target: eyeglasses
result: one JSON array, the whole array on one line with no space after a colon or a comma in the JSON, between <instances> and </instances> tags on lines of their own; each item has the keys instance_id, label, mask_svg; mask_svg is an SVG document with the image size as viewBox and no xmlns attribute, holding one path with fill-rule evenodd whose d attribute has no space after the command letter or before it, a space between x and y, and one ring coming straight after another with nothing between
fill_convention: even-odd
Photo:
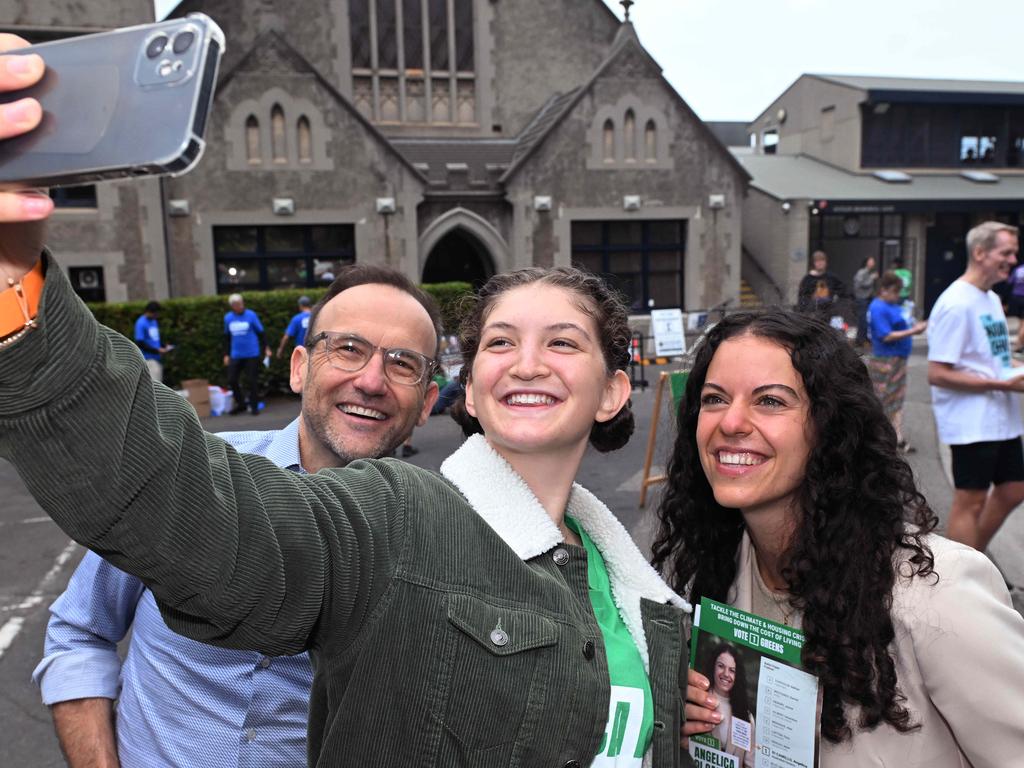
<instances>
[{"instance_id":1,"label":"eyeglasses","mask_svg":"<svg viewBox=\"0 0 1024 768\"><path fill-rule=\"evenodd\" d=\"M406 349L377 347L362 337L353 334L330 332L325 331L317 334L306 341L306 345L311 351L323 340L327 363L339 370L352 373L363 370L378 350L382 354L384 375L393 383L410 386L419 384L430 375L435 365L435 361L418 352Z\"/></svg>"}]
</instances>

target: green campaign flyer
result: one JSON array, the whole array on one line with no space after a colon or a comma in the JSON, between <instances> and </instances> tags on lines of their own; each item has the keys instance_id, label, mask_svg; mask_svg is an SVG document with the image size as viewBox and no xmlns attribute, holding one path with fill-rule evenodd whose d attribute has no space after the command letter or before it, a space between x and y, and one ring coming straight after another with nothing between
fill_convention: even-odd
<instances>
[{"instance_id":1,"label":"green campaign flyer","mask_svg":"<svg viewBox=\"0 0 1024 768\"><path fill-rule=\"evenodd\" d=\"M803 633L799 630L703 597L695 612L690 665L710 680L723 718L711 733L690 736L689 751L698 768L816 768L818 764L821 703L821 691L817 678L800 668Z\"/></svg>"}]
</instances>

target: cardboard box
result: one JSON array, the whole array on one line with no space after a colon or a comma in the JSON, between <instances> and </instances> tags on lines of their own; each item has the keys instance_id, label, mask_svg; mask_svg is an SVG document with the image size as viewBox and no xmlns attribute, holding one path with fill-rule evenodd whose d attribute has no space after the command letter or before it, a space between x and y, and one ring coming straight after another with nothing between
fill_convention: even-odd
<instances>
[{"instance_id":1,"label":"cardboard box","mask_svg":"<svg viewBox=\"0 0 1024 768\"><path fill-rule=\"evenodd\" d=\"M209 412L210 397L208 380L203 379L191 379L182 381L182 388L187 392L187 398L192 405L206 404Z\"/></svg>"}]
</instances>

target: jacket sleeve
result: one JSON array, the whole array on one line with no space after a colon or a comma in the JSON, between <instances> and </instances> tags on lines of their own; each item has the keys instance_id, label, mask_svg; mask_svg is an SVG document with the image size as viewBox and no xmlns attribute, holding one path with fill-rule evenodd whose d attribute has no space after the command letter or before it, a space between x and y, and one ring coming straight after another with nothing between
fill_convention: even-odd
<instances>
[{"instance_id":1,"label":"jacket sleeve","mask_svg":"<svg viewBox=\"0 0 1024 768\"><path fill-rule=\"evenodd\" d=\"M133 621L137 604L144 590L142 582L112 566L90 550L85 556L72 576L66 590L50 607L51 616L47 626L43 658L33 672L32 679L40 687L43 703L47 705L82 698L118 698L121 663L116 646L125 636Z\"/></svg>"},{"instance_id":2,"label":"jacket sleeve","mask_svg":"<svg viewBox=\"0 0 1024 768\"><path fill-rule=\"evenodd\" d=\"M121 569L136 576L154 592L168 625L176 632L201 641L276 655L294 654L318 644L319 633L332 631L335 642L354 636L393 575L403 540L405 467L396 462L359 462L348 469L302 477L258 456L242 455L222 440L205 433L187 402L171 390L151 381L135 343L97 323L46 254L48 270L39 312L40 328L0 352L0 456L11 461L38 502L68 534ZM328 605L330 622L320 620Z\"/></svg>"},{"instance_id":3,"label":"jacket sleeve","mask_svg":"<svg viewBox=\"0 0 1024 768\"><path fill-rule=\"evenodd\" d=\"M928 696L941 714L973 768L996 768L1016 763L1024 753L1024 726L1020 715L1024 702L1024 617L1012 608L1006 587L997 569L986 556L972 549L953 545L941 553L936 551L937 584L930 578L920 579L902 608L914 616L909 622L914 652Z\"/></svg>"}]
</instances>

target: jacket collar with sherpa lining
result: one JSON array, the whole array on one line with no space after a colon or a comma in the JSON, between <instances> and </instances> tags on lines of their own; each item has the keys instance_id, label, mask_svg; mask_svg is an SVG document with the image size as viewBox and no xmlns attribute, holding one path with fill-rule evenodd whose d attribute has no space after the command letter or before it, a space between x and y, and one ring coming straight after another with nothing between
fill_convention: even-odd
<instances>
[{"instance_id":1,"label":"jacket collar with sherpa lining","mask_svg":"<svg viewBox=\"0 0 1024 768\"><path fill-rule=\"evenodd\" d=\"M482 435L473 435L440 466L441 474L456 486L472 507L522 560L529 560L564 542L562 534L525 482L501 456L490 446ZM578 522L594 542L604 559L615 603L643 659L645 669L649 667L648 650L642 622L640 599L647 598L658 603L669 603L690 612L690 605L672 591L642 555L625 528L605 505L580 485L574 484L569 497L566 513Z\"/></svg>"}]
</instances>

